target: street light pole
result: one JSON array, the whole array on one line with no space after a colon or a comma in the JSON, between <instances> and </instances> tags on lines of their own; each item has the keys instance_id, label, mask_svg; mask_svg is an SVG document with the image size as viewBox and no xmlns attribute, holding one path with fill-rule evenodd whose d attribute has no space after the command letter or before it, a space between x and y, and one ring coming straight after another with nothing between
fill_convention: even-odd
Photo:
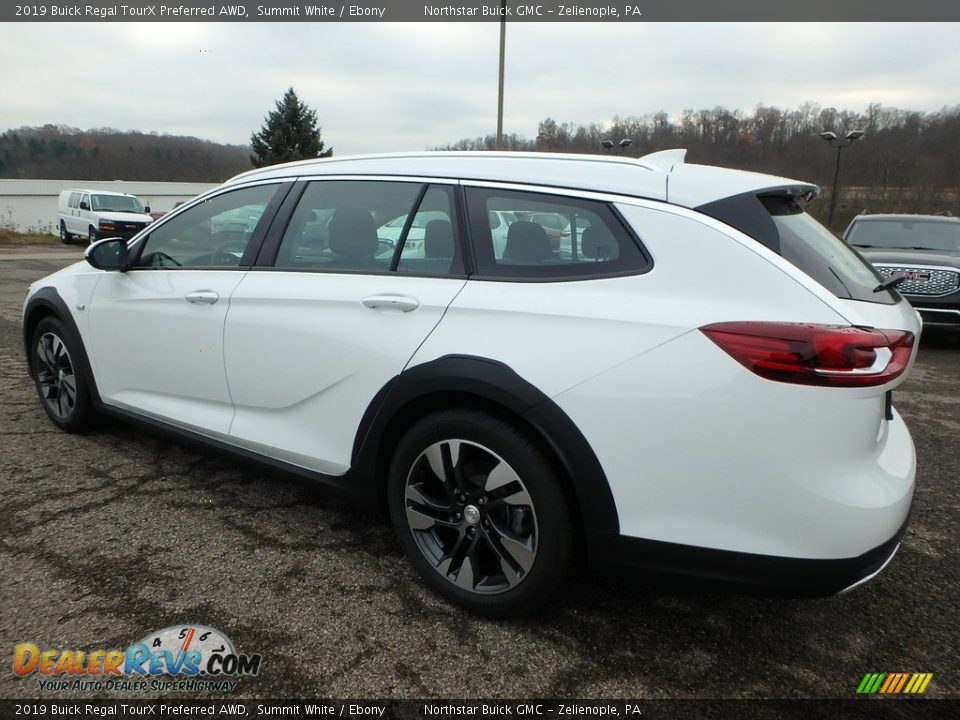
<instances>
[{"instance_id":1,"label":"street light pole","mask_svg":"<svg viewBox=\"0 0 960 720\"><path fill-rule=\"evenodd\" d=\"M830 206L829 209L827 223L828 228L832 229L834 215L838 194L838 185L841 153L844 148L849 146L856 140L862 137L865 133L861 130L852 130L842 139L837 137L836 133L829 131L820 132L819 137L828 143L837 150L836 155Z\"/></svg>"},{"instance_id":2,"label":"street light pole","mask_svg":"<svg viewBox=\"0 0 960 720\"><path fill-rule=\"evenodd\" d=\"M504 76L505 54L506 12L506 0L501 0L501 17L500 30L499 53L499 73L498 96L498 110L496 144L496 150L503 150L503 118L504 96Z\"/></svg>"}]
</instances>

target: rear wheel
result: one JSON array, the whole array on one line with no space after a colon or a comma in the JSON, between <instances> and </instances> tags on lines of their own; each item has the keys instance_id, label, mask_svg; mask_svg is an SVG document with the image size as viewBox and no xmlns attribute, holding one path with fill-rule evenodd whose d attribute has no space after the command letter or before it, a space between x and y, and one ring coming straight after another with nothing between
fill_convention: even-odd
<instances>
[{"instance_id":1,"label":"rear wheel","mask_svg":"<svg viewBox=\"0 0 960 720\"><path fill-rule=\"evenodd\" d=\"M552 598L566 577L574 554L569 505L553 468L539 448L514 426L488 413L469 410L449 410L430 415L413 426L399 443L392 461L388 483L388 501L392 523L405 553L427 584L440 594L467 609L489 617L519 616L537 610Z\"/></svg>"},{"instance_id":2,"label":"rear wheel","mask_svg":"<svg viewBox=\"0 0 960 720\"><path fill-rule=\"evenodd\" d=\"M59 232L61 243L68 244L72 242L74 236L66 230L65 222L62 219L60 222Z\"/></svg>"},{"instance_id":3,"label":"rear wheel","mask_svg":"<svg viewBox=\"0 0 960 720\"><path fill-rule=\"evenodd\" d=\"M39 322L33 334L31 360L36 389L48 417L60 428L69 432L82 432L90 427L93 417L93 408L84 376L77 370L76 361L79 343L58 318L48 317Z\"/></svg>"}]
</instances>

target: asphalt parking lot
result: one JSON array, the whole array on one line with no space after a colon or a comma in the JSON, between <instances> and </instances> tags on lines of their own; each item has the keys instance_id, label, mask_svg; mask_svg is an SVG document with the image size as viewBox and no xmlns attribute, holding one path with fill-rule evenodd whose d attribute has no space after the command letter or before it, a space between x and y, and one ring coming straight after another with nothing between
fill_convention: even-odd
<instances>
[{"instance_id":1,"label":"asphalt parking lot","mask_svg":"<svg viewBox=\"0 0 960 720\"><path fill-rule=\"evenodd\" d=\"M0 652L10 662L15 644L30 641L42 647L92 649L123 648L154 630L182 623L199 623L223 630L242 651L263 654L261 675L240 682L235 697L454 698L602 697L607 698L851 698L865 672L933 672L926 697L960 697L960 557L957 540L960 535L960 341L931 332L923 341L916 370L895 398L913 433L920 461L913 519L898 556L879 578L846 596L817 600L747 598L650 582L605 580L603 586L580 579L543 616L522 621L492 622L466 615L427 592L404 560L390 532L373 518L290 479L265 476L240 463L119 422L104 421L96 432L81 436L60 433L45 417L26 372L19 325L22 298L30 281L68 263L59 247L33 258L29 249L0 249L0 477L3 499L0 527L3 580L0 592ZM40 693L35 676L17 679L8 666L0 675L0 697L77 697L68 693Z\"/></svg>"}]
</instances>

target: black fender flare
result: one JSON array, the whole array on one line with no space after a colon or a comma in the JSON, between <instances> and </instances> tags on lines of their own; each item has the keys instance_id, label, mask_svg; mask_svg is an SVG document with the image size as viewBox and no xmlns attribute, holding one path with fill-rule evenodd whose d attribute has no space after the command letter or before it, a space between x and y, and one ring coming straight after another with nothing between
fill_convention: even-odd
<instances>
[{"instance_id":1,"label":"black fender flare","mask_svg":"<svg viewBox=\"0 0 960 720\"><path fill-rule=\"evenodd\" d=\"M22 329L28 373L33 377L31 353L31 342L38 312L45 316L52 315L62 322L75 341L74 364L83 376L90 393L90 397L97 408L102 404L91 367L81 335L70 310L55 288L47 286L42 288L32 295L24 308Z\"/></svg>"},{"instance_id":2,"label":"black fender flare","mask_svg":"<svg viewBox=\"0 0 960 720\"><path fill-rule=\"evenodd\" d=\"M391 437L391 424L413 405L430 397L441 401L444 394L470 395L487 404L492 404L520 418L554 456L569 479L585 530L612 533L619 532L619 520L613 495L601 465L589 443L568 415L546 395L504 363L482 357L458 355L447 356L415 366L394 377L374 396L361 421L354 442L351 471L359 482L372 483L368 488L373 494L379 494L377 483L379 450L383 442Z\"/></svg>"}]
</instances>

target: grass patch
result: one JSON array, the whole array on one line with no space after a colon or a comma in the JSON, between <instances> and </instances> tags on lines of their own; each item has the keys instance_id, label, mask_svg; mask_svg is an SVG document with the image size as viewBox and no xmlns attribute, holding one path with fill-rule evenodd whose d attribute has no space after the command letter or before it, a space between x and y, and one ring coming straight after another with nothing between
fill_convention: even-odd
<instances>
[{"instance_id":1,"label":"grass patch","mask_svg":"<svg viewBox=\"0 0 960 720\"><path fill-rule=\"evenodd\" d=\"M53 245L60 244L59 236L45 233L23 233L4 228L0 228L0 245L11 245L15 246L28 245Z\"/></svg>"}]
</instances>

